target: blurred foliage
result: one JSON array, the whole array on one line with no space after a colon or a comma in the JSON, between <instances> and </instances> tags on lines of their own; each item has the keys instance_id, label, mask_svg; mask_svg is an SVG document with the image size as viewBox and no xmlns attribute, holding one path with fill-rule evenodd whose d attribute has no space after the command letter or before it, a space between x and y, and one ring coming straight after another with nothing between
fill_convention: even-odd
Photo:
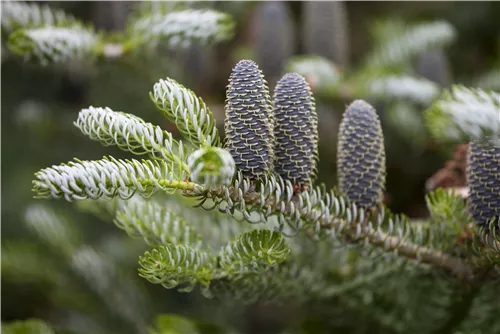
<instances>
[{"instance_id":1,"label":"blurred foliage","mask_svg":"<svg viewBox=\"0 0 500 334\"><path fill-rule=\"evenodd\" d=\"M100 158L106 154L119 158L128 156L117 148L106 148L79 135L73 124L80 109L90 106L110 106L113 110L130 112L180 135L154 107L146 93L159 78L171 77L203 97L219 121L223 116L224 89L234 59L258 57L249 31L250 17L259 3L221 1L145 4L138 14L167 11L170 7L217 10L231 15L235 23L233 35L218 46L188 47L182 51L157 41L154 48L138 48L145 40L127 31L126 16L103 24L97 19L96 8L100 3L55 1L45 5L63 10L87 27L92 23L105 39L95 49L99 55L112 55L113 49L103 47L122 41L127 54L123 57L100 57L98 62L75 61L64 67L47 64L44 68L25 61L22 55L33 55L32 59L49 59L45 53L36 52L46 41L34 38L32 32L19 31L8 39L16 24L4 25L6 15L2 4L2 242L2 330L6 333L236 333L220 324L240 328L242 332L281 332L286 324L301 323L298 333L351 332L350 325L359 319L355 303L366 303L376 313L390 304L403 305L413 289L425 295L431 289L446 291L447 301L428 301L444 309L458 303L464 310L477 305L475 318L464 323L462 333L482 333L475 324L498 326L489 307L498 294L498 287L484 287L478 298L472 300L469 293L442 281L439 286L425 286L427 272L412 273L376 268L356 268L373 272L368 281L374 294L361 295L354 288L344 287L350 294L344 297L336 291L330 292L329 303L343 303L354 310L337 317L336 310L321 304L313 310L302 309L293 303L269 310L264 307L239 309L204 298L197 294L182 294L149 284L137 275L137 257L148 249L142 240L130 238L111 224L116 203L109 203L107 208L92 202L79 203L75 206L62 202L50 203L50 209L65 214L64 227L72 230L73 242L51 244L64 231L44 228L35 221L44 217L38 211L26 216L32 206L31 182L33 173L43 167L71 160L76 156L83 160ZM500 4L495 2L467 3L431 2L347 2L350 54L349 66L340 66L324 57L307 69L305 61L319 57L303 53L304 42L299 41L285 71L294 68L311 80L318 102L329 107L320 115L320 179L329 187L335 184L335 130L345 105L354 98L365 98L375 105L382 119L388 157L388 192L391 209L416 217L428 217L426 203L447 203L446 208L461 206L441 192L428 198L424 196L425 181L451 154L453 146L436 142L424 125L424 111L432 106L445 91L441 84L418 73L416 64L426 51L443 51L454 83L490 90L499 90L500 38ZM192 202L177 198L168 203L185 217L193 218L213 249L221 248L242 231L220 216L198 216L188 207ZM302 286L290 286L288 292L308 287L322 289L323 274L289 268L269 278L285 282L287 277L301 278ZM413 42L404 54L392 54L389 43L423 25L429 32L417 34L427 47L412 51ZM322 259L317 253L311 262L332 262L339 272L329 273L334 276L353 269L331 254ZM301 29L302 2L287 2L297 29ZM433 332L460 333L453 325L453 319L445 319ZM135 216L123 212L118 219L126 231L130 223L141 225ZM384 332L378 323L368 321L360 332ZM436 221L450 215L436 206L429 205ZM398 319L412 318L411 309L390 315ZM452 220L453 234L462 235L465 227ZM388 60L373 69L371 58ZM438 314L425 313L418 316L440 319ZM383 294L398 295L396 300L388 301ZM387 318L387 322L401 326L402 321ZM48 319L46 323L39 320L19 321L32 318ZM195 58L200 53L208 65ZM397 287L385 292L384 285ZM224 226L214 230L208 224ZM61 54L53 49L48 56ZM42 234L55 231L55 237ZM305 245L302 250L305 257L308 253ZM362 319L372 319L367 312ZM223 133L220 120L218 132Z\"/></svg>"}]
</instances>

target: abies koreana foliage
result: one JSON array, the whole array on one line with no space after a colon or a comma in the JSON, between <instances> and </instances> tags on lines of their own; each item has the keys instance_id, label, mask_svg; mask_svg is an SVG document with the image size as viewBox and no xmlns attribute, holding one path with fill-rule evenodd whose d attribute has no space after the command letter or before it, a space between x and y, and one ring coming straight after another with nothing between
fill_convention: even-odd
<instances>
[{"instance_id":1,"label":"abies koreana foliage","mask_svg":"<svg viewBox=\"0 0 500 334\"><path fill-rule=\"evenodd\" d=\"M334 300L340 302L331 311L347 316L362 317L390 333L436 332L449 320L458 300L474 295L469 304L470 310L457 325L466 333L480 319L498 324L491 315L491 297L498 294L500 243L498 230L499 148L492 138L500 134L492 124L474 125L465 110L492 101L485 110L488 117L500 112L495 93L455 86L426 112L429 128L436 129L447 126L448 132L434 132L448 139L464 134L472 138L469 169L470 197L469 204L442 189L428 195L427 202L432 215L427 222L411 222L403 215L392 214L382 203L386 176L384 139L380 121L375 109L364 100L355 100L347 106L339 129L338 146L338 191L316 183L319 141L314 97L305 78L295 73L284 74L271 93L257 63L243 59L235 65L229 77L225 109L225 140L221 139L212 111L195 93L170 78L159 79L149 96L160 112L178 127L184 141L173 137L171 133L134 115L108 108L90 107L81 110L74 125L91 139L141 156L141 160L107 157L93 161L76 160L43 169L36 173L33 188L36 198L60 198L81 203L92 213L99 206L117 226L132 237L144 239L151 249L139 257L139 275L151 283L190 292L197 286L204 296L244 304L293 300L303 303ZM346 324L339 320L338 326L362 326L356 321ZM388 304L386 311L377 306L382 300ZM421 316L435 319L423 323ZM473 233L468 239L463 237L472 229Z\"/></svg>"},{"instance_id":2,"label":"abies koreana foliage","mask_svg":"<svg viewBox=\"0 0 500 334\"><path fill-rule=\"evenodd\" d=\"M193 2L165 1L166 2L150 1L139 3L126 21L126 30L119 34L112 34L99 31L91 25L83 22L59 9L54 9L46 5L42 5L32 2L8 1L2 3L2 16L1 25L3 38L7 41L8 50L14 55L33 63L45 66L52 64L65 65L78 60L97 61L101 59L117 58L135 51L142 51L158 47L159 43L171 49L187 48L192 45L206 45L223 42L232 38L235 24L233 18L226 13L208 8L192 8Z\"/></svg>"},{"instance_id":3,"label":"abies koreana foliage","mask_svg":"<svg viewBox=\"0 0 500 334\"><path fill-rule=\"evenodd\" d=\"M422 52L448 45L456 37L452 25L439 21L413 26L385 24L374 30L380 37L362 69L353 73L338 71L335 65L320 56L291 59L288 73L282 76L275 87L269 87L257 63L242 59L231 71L226 92L224 125L217 125L209 105L193 91L171 78L159 79L151 88L150 99L159 111L176 126L183 139L135 115L107 107L90 106L81 110L73 123L88 138L139 156L120 159L110 156L88 162L80 159L42 169L36 173L33 188L36 198L62 198L84 211L111 222L132 238L143 239L148 250L138 257L138 275L148 282L187 293L196 289L206 297L231 303L232 310L255 302L305 306L289 325L301 327L294 332L317 332L316 323L334 332L365 333L499 333L498 300L500 283L499 182L500 95L496 92L455 85L443 91L434 83L406 72L411 61ZM193 44L214 44L231 38L234 23L229 15L214 10L196 8L192 2L144 2L129 19L125 33L109 37L63 12L32 3L2 2L2 33L12 54L40 64L67 64L73 60L111 58L161 45L175 49ZM441 189L426 196L430 219L411 222L407 216L393 214L382 203L386 177L384 137L377 111L367 102L370 98L412 102L428 106L423 118L431 134L441 142L471 141L468 166L469 198L465 200ZM71 266L71 279L78 278L91 287L113 313L140 333L144 328L145 296L115 264L136 252L127 247L119 259L80 242L71 223L42 204L28 209L25 219L29 229ZM348 102L339 129L337 143L323 142L327 146L337 144L338 188L329 189L318 181L318 118L314 95L339 94ZM67 273L55 270L57 264L43 260L44 252L27 252L26 246L2 244L2 275L26 279L33 275L57 286L68 286ZM161 317L151 333L177 332L206 333L192 324ZM6 330L52 332L48 325L39 321L14 323ZM312 26L323 13L310 9L306 26ZM344 19L335 22L318 20L329 29L310 30L323 32L343 23ZM339 55L348 52L337 37ZM345 10L340 4L328 5L324 8ZM309 47L323 49L316 40ZM329 54L333 44L324 44Z\"/></svg>"}]
</instances>

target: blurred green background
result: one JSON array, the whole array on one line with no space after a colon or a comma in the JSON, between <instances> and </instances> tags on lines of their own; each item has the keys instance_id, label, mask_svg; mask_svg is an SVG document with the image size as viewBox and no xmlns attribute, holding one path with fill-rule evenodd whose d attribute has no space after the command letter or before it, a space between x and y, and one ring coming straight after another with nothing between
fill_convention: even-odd
<instances>
[{"instance_id":1,"label":"blurred green background","mask_svg":"<svg viewBox=\"0 0 500 334\"><path fill-rule=\"evenodd\" d=\"M287 39L286 51L275 50L283 44L266 41L265 24L272 30L272 22L265 18L264 2L227 2L211 1L194 5L215 8L230 13L236 21L236 36L230 41L207 47L194 47L189 50L167 50L160 47L156 52L135 54L119 59L104 60L92 65L74 64L68 68L53 66L45 68L27 63L13 55L2 53L2 100L2 251L11 244L33 247L41 254L51 252L24 226L25 210L32 202L31 183L34 173L44 167L69 161L76 157L82 159L99 159L105 155L131 157L112 147L105 147L84 137L72 124L80 110L88 106L101 106L134 114L174 132L176 128L166 122L150 100L148 94L157 80L168 76L191 88L208 103L218 120L218 127L223 134L225 87L232 68L240 58L251 58L260 63L273 88L272 74L281 73L286 59L265 67L262 59L288 53L292 56L307 54L307 44L304 40L304 2L283 2L293 29L283 32L283 39L274 33L280 41ZM196 294L185 295L143 282L136 274L137 255L145 248L140 242L132 241L111 224L106 224L89 214L78 213L72 204L61 201L50 201L51 206L70 216L81 232L86 243L108 253L134 281L143 295L144 313L140 318L123 321L123 314L101 313L103 300L89 293L92 289L83 282L75 282L74 295L65 296L66 282L51 281L31 276L27 267L24 281L6 271L2 260L2 322L28 318L57 319L77 327L79 323L89 329L92 317L106 321L108 332L134 333L143 324L152 324L155 316L162 313L178 313L212 320L219 317L245 323L250 333L257 330L250 317L241 319L226 309ZM461 83L474 86L475 80L500 64L500 2L345 2L347 59L339 67L343 72L361 66L364 58L374 46L373 25L378 20L391 19L417 23L422 21L445 20L456 29L456 39L444 51L446 62L442 70L446 79L442 84ZM375 105L382 119L387 147L387 191L389 208L397 212L403 212L414 218L425 217L425 182L452 156L453 146L440 145L422 131L409 132L390 122L384 102L377 101ZM334 96L317 96L320 125L320 151L319 180L329 187L336 185L336 132L344 107L353 99ZM134 4L130 2L92 2L38 1L64 10L104 31L121 31ZM58 268L64 273L68 268L57 254L51 254L51 264L45 269ZM427 106L411 106L420 114ZM432 70L423 68L421 73L437 74ZM101 332L96 324L94 329L83 332ZM22 257L17 265L29 267L30 263L23 264Z\"/></svg>"}]
</instances>

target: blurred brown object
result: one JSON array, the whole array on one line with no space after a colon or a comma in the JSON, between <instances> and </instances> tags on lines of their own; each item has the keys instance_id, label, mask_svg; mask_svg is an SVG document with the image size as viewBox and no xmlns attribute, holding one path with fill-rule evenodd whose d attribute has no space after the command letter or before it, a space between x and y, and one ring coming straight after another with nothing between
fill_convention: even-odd
<instances>
[{"instance_id":1,"label":"blurred brown object","mask_svg":"<svg viewBox=\"0 0 500 334\"><path fill-rule=\"evenodd\" d=\"M429 192L436 190L437 188L452 189L459 195L466 198L468 193L466 172L467 164L467 154L469 146L468 144L461 144L456 147L453 155L453 159L446 162L444 167L438 171L427 180L426 185L426 191Z\"/></svg>"}]
</instances>

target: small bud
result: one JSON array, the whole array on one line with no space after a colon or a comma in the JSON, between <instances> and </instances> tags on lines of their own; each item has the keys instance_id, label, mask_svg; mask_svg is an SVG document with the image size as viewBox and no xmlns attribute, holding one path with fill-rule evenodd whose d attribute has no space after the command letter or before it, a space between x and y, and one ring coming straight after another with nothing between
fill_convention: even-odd
<instances>
[{"instance_id":1,"label":"small bud","mask_svg":"<svg viewBox=\"0 0 500 334\"><path fill-rule=\"evenodd\" d=\"M237 169L242 172L242 176L252 179L257 179L272 168L273 156L273 128L272 107L267 84L262 73L254 62L250 60L242 60L235 66L229 80L226 95L225 117L226 149L233 157Z\"/></svg>"},{"instance_id":2,"label":"small bud","mask_svg":"<svg viewBox=\"0 0 500 334\"><path fill-rule=\"evenodd\" d=\"M216 188L225 185L229 185L231 182L235 172L235 163L231 155L226 150L215 147L205 147L194 152L187 158L187 163L191 173L191 179L195 182L203 185L208 188Z\"/></svg>"},{"instance_id":3,"label":"small bud","mask_svg":"<svg viewBox=\"0 0 500 334\"><path fill-rule=\"evenodd\" d=\"M352 202L363 209L372 209L382 201L386 174L384 140L380 120L374 108L363 100L357 100L351 103L344 114L339 130L338 151L337 157L339 186L341 192Z\"/></svg>"},{"instance_id":4,"label":"small bud","mask_svg":"<svg viewBox=\"0 0 500 334\"><path fill-rule=\"evenodd\" d=\"M315 104L308 84L305 79L301 75L294 73L290 73L283 76L277 84L274 96L274 117L276 121L274 132L276 142L275 149L275 170L283 179L290 180L293 184L302 186L310 184L316 166L318 138L317 127L317 118L315 110Z\"/></svg>"},{"instance_id":5,"label":"small bud","mask_svg":"<svg viewBox=\"0 0 500 334\"><path fill-rule=\"evenodd\" d=\"M467 175L469 184L469 197L468 202L469 210L473 218L477 225L483 226L495 219L497 228L499 227L500 211L500 144L485 140L476 140L471 141L469 149Z\"/></svg>"}]
</instances>

